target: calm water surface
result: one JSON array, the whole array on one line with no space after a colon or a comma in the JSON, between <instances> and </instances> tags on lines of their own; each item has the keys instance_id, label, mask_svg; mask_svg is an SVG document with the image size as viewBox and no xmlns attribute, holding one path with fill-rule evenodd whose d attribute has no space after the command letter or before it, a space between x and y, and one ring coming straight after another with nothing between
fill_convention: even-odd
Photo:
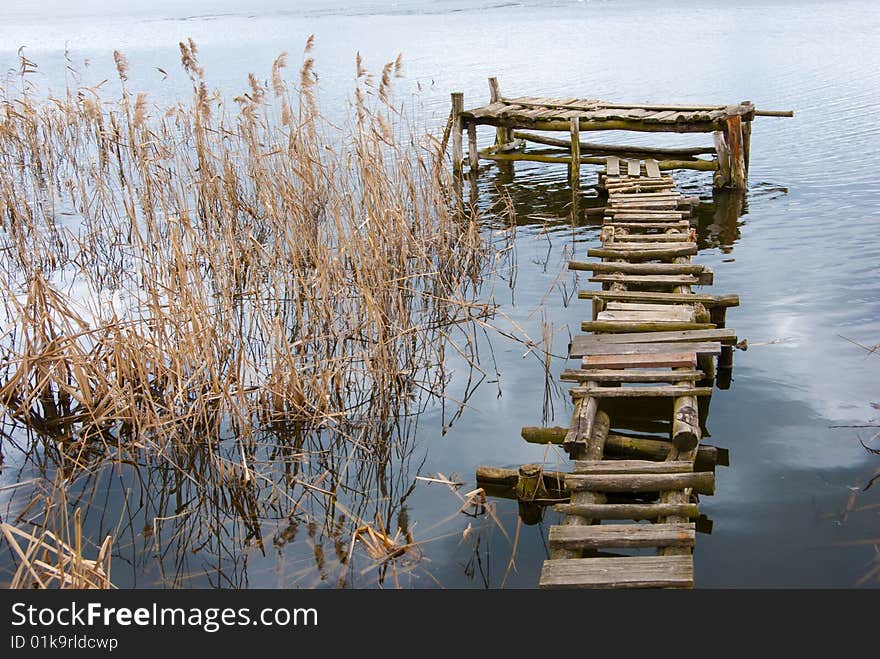
<instances>
[{"instance_id":1,"label":"calm water surface","mask_svg":"<svg viewBox=\"0 0 880 659\"><path fill-rule=\"evenodd\" d=\"M841 515L853 491L869 481L880 461L860 447L876 430L832 427L868 423L877 415L879 361L857 346L880 342L878 258L880 129L876 126L880 72L880 13L871 2L789 3L590 2L542 1L257 2L172 0L126 3L7 0L0 9L0 72L16 68L19 45L40 66L40 88L58 93L64 89L65 49L87 85L114 78L112 50L123 50L131 61L130 84L160 103L188 94L188 81L178 67L178 40L195 38L210 82L231 94L245 88L248 71L266 76L278 52L298 53L312 32L323 102L341 114L354 83L356 50L375 71L402 51L407 75L396 87L401 100L417 95L420 118L432 126L446 121L449 91L463 91L467 107L487 101L486 77L498 76L505 94L596 97L618 101L732 103L749 98L761 109L795 109L796 119L757 118L753 131L750 182L742 215L721 200L713 206L709 176L678 173L682 187L702 196L699 261L715 269L715 292L739 292L743 306L729 311L728 321L752 346L737 354L733 385L712 397L708 428L712 444L730 449L730 466L717 471L716 496L703 498L700 509L715 522L712 534L698 536L695 558L697 587L790 586L854 586L877 555L871 544L845 545L849 541L880 536L880 485L856 497L863 510ZM402 430L408 442L387 473L371 473L367 486L389 503L383 509L424 543L422 560L405 570L399 584L408 587L535 587L544 557L552 510L539 525L519 527L514 568L509 565L518 528L516 503L497 499L497 521L457 514L462 500L445 486L415 480L416 476L452 475L472 490L476 465L511 466L542 460L563 465L563 455L520 440L521 425L567 425L570 409L564 389L551 385L549 404L542 362L522 344L494 335L481 365L487 375L469 395L466 408L451 422L453 406L432 405ZM598 227L568 222L570 196L564 168L520 164L513 180L491 166L479 175L481 204L497 201L499 185L513 198L518 222L515 245L482 293L500 304L499 327L540 340L543 318L553 325L553 354L565 355L568 340L591 310L571 293L590 284L564 267L598 242ZM333 563L346 551L324 528L299 528L263 519L265 551L241 538L229 540L221 567L191 551L183 557L168 548L175 540L130 537L118 543L113 578L120 587L203 586L279 587L336 585ZM116 471L105 473L88 523L96 536L118 523L123 498L140 498L149 485ZM600 138L668 145L706 144L708 136L632 134ZM468 370L453 361L452 396L465 396ZM8 454L0 485L20 478L14 455ZM135 531L152 523L144 511L128 525ZM558 358L552 364L553 383L566 363ZM596 173L584 167L584 186L594 182ZM378 582L368 574L353 583L368 586Z\"/></svg>"}]
</instances>

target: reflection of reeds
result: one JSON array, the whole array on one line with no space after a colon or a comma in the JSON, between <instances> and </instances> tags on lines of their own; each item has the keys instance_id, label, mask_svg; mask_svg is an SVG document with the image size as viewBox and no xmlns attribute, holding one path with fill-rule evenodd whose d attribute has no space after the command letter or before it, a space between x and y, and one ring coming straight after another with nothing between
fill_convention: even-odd
<instances>
[{"instance_id":1,"label":"reflection of reeds","mask_svg":"<svg viewBox=\"0 0 880 659\"><path fill-rule=\"evenodd\" d=\"M122 95L111 105L93 88L70 90L65 97L38 102L27 78L36 66L22 57L20 90L0 88L0 291L4 298L0 344L0 404L5 417L24 427L61 470L82 469L92 460L110 457L148 469L137 477L150 496L142 508L155 543L229 556L236 553L223 542L262 544L261 527L267 517L319 519L327 534L338 538L336 500L343 494L393 506L385 471L408 454L400 424L430 397L443 394L448 379L441 366L448 347L467 362L473 354L471 322L490 311L474 301L489 252L474 217L464 217L448 196L448 173L434 137L418 133L393 104L392 76L402 68L399 60L386 66L380 79L360 75L348 119L340 127L320 115L312 59L306 56L295 89L282 78L286 56L277 58L269 86L250 75L247 89L231 102L209 91L194 42L181 43L182 62L193 89L191 102L158 109L128 87L128 62L116 55ZM347 522L375 516L349 510Z\"/></svg>"}]
</instances>

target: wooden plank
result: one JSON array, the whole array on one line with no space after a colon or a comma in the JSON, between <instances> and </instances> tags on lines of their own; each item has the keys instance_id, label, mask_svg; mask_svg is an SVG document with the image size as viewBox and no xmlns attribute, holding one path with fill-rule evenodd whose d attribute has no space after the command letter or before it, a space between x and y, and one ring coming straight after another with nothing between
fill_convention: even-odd
<instances>
[{"instance_id":1,"label":"wooden plank","mask_svg":"<svg viewBox=\"0 0 880 659\"><path fill-rule=\"evenodd\" d=\"M565 369L560 376L561 380L567 382L583 382L587 381L598 382L664 382L671 383L690 380L694 381L703 379L706 374L701 370L672 370L659 368L655 370L633 367L635 370L617 370L622 368L618 366L605 369L596 368L590 369ZM675 366L676 369L689 368L689 363L682 366ZM651 366L661 366L652 361Z\"/></svg>"},{"instance_id":2,"label":"wooden plank","mask_svg":"<svg viewBox=\"0 0 880 659\"><path fill-rule=\"evenodd\" d=\"M609 156L606 160L606 171L608 175L613 176L618 176L620 173L620 159L615 156Z\"/></svg>"},{"instance_id":3,"label":"wooden plank","mask_svg":"<svg viewBox=\"0 0 880 659\"><path fill-rule=\"evenodd\" d=\"M632 274L701 274L707 266L700 264L654 263L597 262L593 261L586 262L570 261L568 266L570 270L574 270L598 272L620 272Z\"/></svg>"},{"instance_id":4,"label":"wooden plank","mask_svg":"<svg viewBox=\"0 0 880 659\"><path fill-rule=\"evenodd\" d=\"M543 565L540 581L540 588L651 588L668 587L689 588L693 587L693 561L691 556L641 556L631 557L587 558L546 560Z\"/></svg>"},{"instance_id":5,"label":"wooden plank","mask_svg":"<svg viewBox=\"0 0 880 659\"><path fill-rule=\"evenodd\" d=\"M625 229L629 231L646 231L654 229L666 230L669 229L676 229L680 231L690 228L690 222L686 220L663 222L647 221L638 222L618 221L609 216L603 219L603 226L610 226L617 229Z\"/></svg>"},{"instance_id":6,"label":"wooden plank","mask_svg":"<svg viewBox=\"0 0 880 659\"><path fill-rule=\"evenodd\" d=\"M668 261L680 257L694 255L698 251L695 243L690 243L689 247L671 247L667 244L661 244L657 243L654 249L636 249L618 248L622 244L615 243L615 248L596 248L588 249L587 255L590 257L612 259L623 259L633 262L652 260L664 260ZM679 245L679 242L672 245Z\"/></svg>"},{"instance_id":7,"label":"wooden plank","mask_svg":"<svg viewBox=\"0 0 880 659\"><path fill-rule=\"evenodd\" d=\"M574 474L642 474L687 473L693 472L693 463L689 461L664 461L642 460L579 460L574 462Z\"/></svg>"},{"instance_id":8,"label":"wooden plank","mask_svg":"<svg viewBox=\"0 0 880 659\"><path fill-rule=\"evenodd\" d=\"M695 539L695 525L691 523L674 523L672 524L613 524L586 526L551 526L549 534L549 543L552 549L557 547L573 550L581 550L611 548L635 548L676 546L693 547Z\"/></svg>"},{"instance_id":9,"label":"wooden plank","mask_svg":"<svg viewBox=\"0 0 880 659\"><path fill-rule=\"evenodd\" d=\"M658 178L661 176L658 163L655 159L647 159L645 162L648 177L653 178Z\"/></svg>"},{"instance_id":10,"label":"wooden plank","mask_svg":"<svg viewBox=\"0 0 880 659\"><path fill-rule=\"evenodd\" d=\"M643 333L627 333L587 336L576 336L573 343L584 347L593 345L604 346L611 344L633 344L662 342L666 343L713 342L724 344L735 343L737 338L735 329L731 328L716 328L718 329ZM693 345L684 345L670 346L680 350L684 349L688 350L695 349ZM716 343L706 343L705 346L717 347Z\"/></svg>"},{"instance_id":11,"label":"wooden plank","mask_svg":"<svg viewBox=\"0 0 880 659\"><path fill-rule=\"evenodd\" d=\"M633 159L627 159L627 172L628 176L635 177L639 177L641 169L640 161Z\"/></svg>"},{"instance_id":12,"label":"wooden plank","mask_svg":"<svg viewBox=\"0 0 880 659\"><path fill-rule=\"evenodd\" d=\"M679 330L715 329L715 325L711 323L704 323L677 321L600 321L585 321L581 323L581 331L586 332L649 332Z\"/></svg>"},{"instance_id":13,"label":"wooden plank","mask_svg":"<svg viewBox=\"0 0 880 659\"><path fill-rule=\"evenodd\" d=\"M615 243L607 248L622 251L664 250L686 249L690 249L695 247L694 243L686 241L659 244L655 242L642 241L644 242L633 241L624 243Z\"/></svg>"},{"instance_id":14,"label":"wooden plank","mask_svg":"<svg viewBox=\"0 0 880 659\"><path fill-rule=\"evenodd\" d=\"M647 321L658 322L694 322L694 311L692 307L682 308L669 305L655 305L659 308L655 310L608 310L601 312L597 315L597 321L614 321L637 322ZM605 281L623 281L627 283L632 283L629 278L644 277L652 276L620 275L628 279L609 279ZM600 279L600 277L613 277L613 275L602 275L593 279Z\"/></svg>"},{"instance_id":15,"label":"wooden plank","mask_svg":"<svg viewBox=\"0 0 880 659\"><path fill-rule=\"evenodd\" d=\"M666 286L697 285L700 280L696 277L689 275L634 275L618 273L610 273L606 274L600 274L589 278L589 282L602 283L612 283L617 282L628 285L655 286Z\"/></svg>"},{"instance_id":16,"label":"wooden plank","mask_svg":"<svg viewBox=\"0 0 880 659\"><path fill-rule=\"evenodd\" d=\"M676 192L653 192L631 193L614 193L614 199L632 200L651 199L676 199L683 198L683 196L680 192L674 191Z\"/></svg>"},{"instance_id":17,"label":"wooden plank","mask_svg":"<svg viewBox=\"0 0 880 659\"><path fill-rule=\"evenodd\" d=\"M645 233L633 234L622 233L616 231L614 237L613 243L628 242L626 243L637 242L666 243L685 242L695 242L695 234L675 232L677 233L657 233L649 234Z\"/></svg>"},{"instance_id":18,"label":"wooden plank","mask_svg":"<svg viewBox=\"0 0 880 659\"><path fill-rule=\"evenodd\" d=\"M600 399L605 398L645 398L668 397L673 398L685 396L711 396L713 392L713 387L693 387L685 385L669 385L667 386L637 387L616 387L582 386L573 387L568 393L573 397L588 397Z\"/></svg>"},{"instance_id":19,"label":"wooden plank","mask_svg":"<svg viewBox=\"0 0 880 659\"><path fill-rule=\"evenodd\" d=\"M572 339L571 348L571 356L588 356L611 355L654 355L676 353L685 353L719 355L721 351L721 342L704 342L700 341L686 342L660 342L652 343L645 341L641 342L617 343L610 341L599 340L607 337L577 335ZM650 337L653 333L646 333L646 337Z\"/></svg>"},{"instance_id":20,"label":"wooden plank","mask_svg":"<svg viewBox=\"0 0 880 659\"><path fill-rule=\"evenodd\" d=\"M609 504L558 504L553 507L555 512L570 515L577 515L599 520L612 519L644 520L670 516L679 516L693 519L699 516L697 504L667 504L663 503L647 504Z\"/></svg>"},{"instance_id":21,"label":"wooden plank","mask_svg":"<svg viewBox=\"0 0 880 659\"><path fill-rule=\"evenodd\" d=\"M626 473L574 474L565 476L565 488L573 492L583 491L619 493L657 492L690 489L701 494L714 495L715 485L715 476L713 472L690 472L688 473Z\"/></svg>"},{"instance_id":22,"label":"wooden plank","mask_svg":"<svg viewBox=\"0 0 880 659\"><path fill-rule=\"evenodd\" d=\"M577 295L582 299L596 298L606 300L632 300L666 302L679 302L683 303L698 302L708 306L739 306L739 296L734 294L722 295L715 295L682 293L648 292L624 291L602 291L580 290Z\"/></svg>"},{"instance_id":23,"label":"wooden plank","mask_svg":"<svg viewBox=\"0 0 880 659\"><path fill-rule=\"evenodd\" d=\"M693 313L694 309L692 305L674 304L637 303L631 302L611 301L606 304L605 309L608 311L664 311L669 310Z\"/></svg>"},{"instance_id":24,"label":"wooden plank","mask_svg":"<svg viewBox=\"0 0 880 659\"><path fill-rule=\"evenodd\" d=\"M587 355L582 358L582 371L609 369L644 368L696 368L696 352L663 352L657 353L614 355L605 354L593 355Z\"/></svg>"}]
</instances>

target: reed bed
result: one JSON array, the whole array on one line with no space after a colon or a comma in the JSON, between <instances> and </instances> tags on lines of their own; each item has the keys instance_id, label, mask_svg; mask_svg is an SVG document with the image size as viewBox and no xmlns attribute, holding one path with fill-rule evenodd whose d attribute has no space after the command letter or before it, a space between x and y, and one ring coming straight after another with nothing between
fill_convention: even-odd
<instances>
[{"instance_id":1,"label":"reed bed","mask_svg":"<svg viewBox=\"0 0 880 659\"><path fill-rule=\"evenodd\" d=\"M70 88L62 98L40 99L30 80L37 66L22 55L18 83L0 88L0 332L0 406L7 429L0 440L0 450L17 449L63 473L69 483L101 461L149 466L159 487L174 479L191 490L187 506L164 504L152 516L157 535L162 525L196 523L173 534L189 548L208 535L221 545L217 513L247 529L233 544L261 537L261 523L272 508L272 519L307 514L304 498L315 500L334 525L338 493L355 470L353 491L368 499L389 462L404 459L411 434L399 432L400 424L445 392L447 353L477 369L473 325L493 312L476 297L493 251L480 229L480 218L454 202L438 138L415 127L393 97L393 82L403 66L400 57L372 76L357 59L357 76L345 121L333 124L321 114L310 38L295 82L285 78L287 55L278 56L266 81L251 75L243 92L231 99L210 90L194 41L180 43L182 65L192 84L192 97L161 108L128 85L128 63L121 53L114 54L121 94L108 101L99 88ZM378 518L378 512L346 511L355 537ZM388 524L359 538L398 538ZM217 547L217 556L237 550ZM168 506L179 512L161 517Z\"/></svg>"}]
</instances>

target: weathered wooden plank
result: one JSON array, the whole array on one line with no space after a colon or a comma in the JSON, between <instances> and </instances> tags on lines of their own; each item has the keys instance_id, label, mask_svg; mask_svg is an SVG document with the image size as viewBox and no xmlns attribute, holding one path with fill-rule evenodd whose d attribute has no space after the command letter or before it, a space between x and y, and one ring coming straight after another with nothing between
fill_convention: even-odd
<instances>
[{"instance_id":1,"label":"weathered wooden plank","mask_svg":"<svg viewBox=\"0 0 880 659\"><path fill-rule=\"evenodd\" d=\"M693 561L691 556L640 556L631 557L587 558L546 560L543 566L540 581L540 588L616 588L665 588L669 587L686 588L693 588Z\"/></svg>"},{"instance_id":2,"label":"weathered wooden plank","mask_svg":"<svg viewBox=\"0 0 880 659\"><path fill-rule=\"evenodd\" d=\"M655 159L647 159L645 162L647 175L651 178L658 178L661 176L658 163Z\"/></svg>"},{"instance_id":3,"label":"weathered wooden plank","mask_svg":"<svg viewBox=\"0 0 880 659\"><path fill-rule=\"evenodd\" d=\"M699 302L709 307L716 306L739 306L739 296L734 294L722 295L714 295L683 293L620 291L602 291L580 290L577 295L582 299L596 298L606 300L632 300L666 302L677 302L684 303Z\"/></svg>"},{"instance_id":4,"label":"weathered wooden plank","mask_svg":"<svg viewBox=\"0 0 880 659\"><path fill-rule=\"evenodd\" d=\"M591 399L585 398L580 400L576 401L572 418L569 428L563 443L567 450L572 451L578 445L585 447L591 434L597 412L597 401Z\"/></svg>"},{"instance_id":5,"label":"weathered wooden plank","mask_svg":"<svg viewBox=\"0 0 880 659\"><path fill-rule=\"evenodd\" d=\"M582 358L582 371L589 371L595 369L658 368L695 368L697 361L696 352L650 352L641 354L605 354L587 355ZM579 381L590 381L587 379Z\"/></svg>"},{"instance_id":6,"label":"weathered wooden plank","mask_svg":"<svg viewBox=\"0 0 880 659\"><path fill-rule=\"evenodd\" d=\"M691 489L701 494L712 495L715 490L715 476L713 472L690 472L686 473L622 473L576 474L566 475L565 486L567 490L618 493L658 492L665 491Z\"/></svg>"},{"instance_id":7,"label":"weathered wooden plank","mask_svg":"<svg viewBox=\"0 0 880 659\"><path fill-rule=\"evenodd\" d=\"M641 460L579 460L574 462L574 474L655 474L688 473L693 472L693 463L689 461L663 461Z\"/></svg>"},{"instance_id":8,"label":"weathered wooden plank","mask_svg":"<svg viewBox=\"0 0 880 659\"><path fill-rule=\"evenodd\" d=\"M708 341L729 344L736 342L736 331L731 328L720 328L711 330L700 330L645 333L624 333L589 336L576 336L573 343L584 348L595 345L607 346L608 344L649 343L663 342L670 343L706 342ZM689 350L694 349L700 352L691 345L680 345L675 347L681 350ZM716 344L708 344L714 349Z\"/></svg>"},{"instance_id":9,"label":"weathered wooden plank","mask_svg":"<svg viewBox=\"0 0 880 659\"><path fill-rule=\"evenodd\" d=\"M590 386L576 386L569 390L569 394L574 397L609 398L629 398L664 397L675 398L683 396L691 397L698 396L711 396L713 392L713 387L694 387L683 385L677 385L642 387L612 387Z\"/></svg>"},{"instance_id":10,"label":"weathered wooden plank","mask_svg":"<svg viewBox=\"0 0 880 659\"><path fill-rule=\"evenodd\" d=\"M603 218L603 226L609 226L618 229L624 229L631 232L636 231L646 231L654 229L659 229L663 230L670 229L676 229L680 231L687 230L690 226L690 222L686 220L664 222L644 221L629 222L625 221L618 221L610 217Z\"/></svg>"},{"instance_id":11,"label":"weathered wooden plank","mask_svg":"<svg viewBox=\"0 0 880 659\"><path fill-rule=\"evenodd\" d=\"M620 248L626 243L616 243L614 248L596 248L588 249L587 255L590 257L612 259L625 259L633 262L649 260L669 260L684 256L688 256L698 253L696 243L690 243L685 247L677 247L683 243L664 244L656 243L657 247L650 249ZM669 245L676 245L675 247Z\"/></svg>"},{"instance_id":12,"label":"weathered wooden plank","mask_svg":"<svg viewBox=\"0 0 880 659\"><path fill-rule=\"evenodd\" d=\"M675 353L686 353L719 355L721 351L721 342L709 341L659 341L651 343L648 338L653 334L661 334L661 332L647 333L645 341L640 342L618 343L611 341L604 341L605 336L596 336L578 335L572 338L570 350L570 357L609 355L651 355Z\"/></svg>"},{"instance_id":13,"label":"weathered wooden plank","mask_svg":"<svg viewBox=\"0 0 880 659\"><path fill-rule=\"evenodd\" d=\"M615 156L609 156L606 160L606 171L608 175L613 176L618 176L620 173L620 159Z\"/></svg>"},{"instance_id":14,"label":"weathered wooden plank","mask_svg":"<svg viewBox=\"0 0 880 659\"><path fill-rule=\"evenodd\" d=\"M641 165L639 160L631 159L627 159L627 172L628 176L635 177L640 177Z\"/></svg>"},{"instance_id":15,"label":"weathered wooden plank","mask_svg":"<svg viewBox=\"0 0 880 659\"><path fill-rule=\"evenodd\" d=\"M600 262L590 261L586 262L570 261L568 266L570 270L601 272L619 272L633 274L700 274L705 270L706 266L699 264L653 263Z\"/></svg>"},{"instance_id":16,"label":"weathered wooden plank","mask_svg":"<svg viewBox=\"0 0 880 659\"><path fill-rule=\"evenodd\" d=\"M695 381L705 378L705 372L698 370L663 370L659 367L666 366L652 361L651 366L658 366L657 370L644 369L630 365L634 370L619 370L621 366L611 366L607 369L567 369L562 372L560 379L567 382L584 382L588 381L599 382L665 382L670 383L690 380ZM678 368L686 368L690 365L685 363Z\"/></svg>"},{"instance_id":17,"label":"weathered wooden plank","mask_svg":"<svg viewBox=\"0 0 880 659\"><path fill-rule=\"evenodd\" d=\"M712 329L716 326L711 323L704 323L677 321L600 321L583 321L580 328L584 332L652 332L656 331Z\"/></svg>"},{"instance_id":18,"label":"weathered wooden plank","mask_svg":"<svg viewBox=\"0 0 880 659\"><path fill-rule=\"evenodd\" d=\"M653 192L631 193L615 193L613 196L614 199L629 200L660 199L679 199L684 197L680 192L673 191L671 192Z\"/></svg>"},{"instance_id":19,"label":"weathered wooden plank","mask_svg":"<svg viewBox=\"0 0 880 659\"><path fill-rule=\"evenodd\" d=\"M564 514L581 516L596 520L615 519L644 520L670 516L679 516L693 519L699 516L697 504L609 504L558 504L554 506L554 511Z\"/></svg>"},{"instance_id":20,"label":"weathered wooden plank","mask_svg":"<svg viewBox=\"0 0 880 659\"><path fill-rule=\"evenodd\" d=\"M556 547L574 550L613 548L635 548L676 546L693 547L695 539L695 525L691 523L678 523L674 524L616 524L585 526L551 526L549 534L549 543L552 548Z\"/></svg>"},{"instance_id":21,"label":"weathered wooden plank","mask_svg":"<svg viewBox=\"0 0 880 659\"><path fill-rule=\"evenodd\" d=\"M645 241L631 241L622 243L616 243L606 246L605 249L611 249L623 252L634 252L650 250L665 251L683 249L691 249L695 248L695 244L687 241L674 242L659 244L655 242Z\"/></svg>"},{"instance_id":22,"label":"weathered wooden plank","mask_svg":"<svg viewBox=\"0 0 880 659\"><path fill-rule=\"evenodd\" d=\"M696 237L695 234L677 232L675 233L644 233L632 234L615 231L614 238L612 243L629 243L638 242L661 243L679 243L694 242ZM616 245L606 242L605 246L614 246Z\"/></svg>"},{"instance_id":23,"label":"weathered wooden plank","mask_svg":"<svg viewBox=\"0 0 880 659\"><path fill-rule=\"evenodd\" d=\"M637 303L633 302L609 301L604 308L609 311L647 311L662 312L668 310L688 312L693 312L694 308L693 305L671 304Z\"/></svg>"},{"instance_id":24,"label":"weathered wooden plank","mask_svg":"<svg viewBox=\"0 0 880 659\"><path fill-rule=\"evenodd\" d=\"M698 278L690 275L655 275L653 274L641 275L618 273L608 273L606 274L599 274L589 278L589 282L600 283L610 283L617 282L628 285L659 286L696 285L700 282ZM618 318L622 320L632 320L627 318ZM692 313L688 320L692 320ZM656 313L653 317L657 317Z\"/></svg>"},{"instance_id":25,"label":"weathered wooden plank","mask_svg":"<svg viewBox=\"0 0 880 659\"><path fill-rule=\"evenodd\" d=\"M694 312L692 307L683 309L669 306L667 308L647 311L637 310L632 311L610 310L600 312L597 316L597 321L646 322L694 322ZM607 277L606 281L619 281L631 284L630 278L638 277L642 278L651 276L624 275L619 278L612 279L613 275L603 275L592 279L598 279ZM656 305L660 307L664 305Z\"/></svg>"}]
</instances>

